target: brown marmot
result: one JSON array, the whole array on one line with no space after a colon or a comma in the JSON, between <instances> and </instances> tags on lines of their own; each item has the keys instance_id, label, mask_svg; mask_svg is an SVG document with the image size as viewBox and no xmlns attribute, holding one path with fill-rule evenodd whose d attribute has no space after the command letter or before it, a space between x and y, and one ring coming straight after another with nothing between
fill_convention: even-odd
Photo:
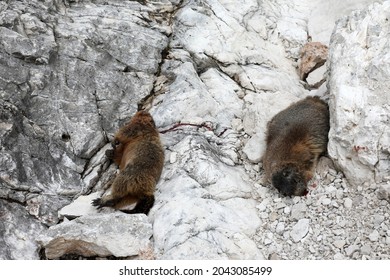
<instances>
[{"instance_id":1,"label":"brown marmot","mask_svg":"<svg viewBox=\"0 0 390 280\"><path fill-rule=\"evenodd\" d=\"M118 175L115 178L111 186L111 193L93 201L92 205L99 208L109 206L118 209L131 204L137 202L135 208L131 210L120 210L129 214L141 213L148 214L154 203L154 195L155 187L160 177L162 171L164 160L164 152L162 144L152 116L147 111L138 111L128 123L119 129L115 136L113 143L113 150L107 150L106 155L118 165L120 170Z\"/></svg>"},{"instance_id":2,"label":"brown marmot","mask_svg":"<svg viewBox=\"0 0 390 280\"><path fill-rule=\"evenodd\" d=\"M317 163L320 156L326 153L327 149L329 126L329 112L328 105L323 101L317 97L308 97L289 106L289 107L275 115L268 124L267 130L266 143L267 147L263 159L263 165L266 175L266 179L271 181L272 185L278 189L281 194L288 196L295 195L299 196L307 194L306 188L308 181L312 178Z\"/></svg>"}]
</instances>

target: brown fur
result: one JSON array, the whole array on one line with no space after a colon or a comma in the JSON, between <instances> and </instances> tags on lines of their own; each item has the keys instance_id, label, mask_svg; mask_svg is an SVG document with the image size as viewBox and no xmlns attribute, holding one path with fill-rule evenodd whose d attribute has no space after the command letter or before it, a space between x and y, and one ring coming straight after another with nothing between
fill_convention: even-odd
<instances>
[{"instance_id":1,"label":"brown fur","mask_svg":"<svg viewBox=\"0 0 390 280\"><path fill-rule=\"evenodd\" d=\"M263 166L265 170L267 180L270 180L275 187L284 195L303 195L307 193L306 187L308 182L312 177L317 163L320 156L326 153L327 147L329 127L329 112L327 104L317 97L308 97L289 106L289 107L275 115L268 124L268 128L266 142L267 146L266 151L263 157Z\"/></svg>"},{"instance_id":2,"label":"brown fur","mask_svg":"<svg viewBox=\"0 0 390 280\"><path fill-rule=\"evenodd\" d=\"M144 111L138 111L127 124L119 129L115 136L113 143L114 150L106 150L106 155L116 163L119 167L120 171L114 180L111 187L111 193L93 201L93 205L99 208L107 206L119 209L132 203L137 202L135 208L131 210L121 210L127 213L143 213L147 214L154 203L154 195L155 187L160 177L162 171L164 159L164 154L163 147L160 141L159 133L155 126L154 120L150 114Z\"/></svg>"}]
</instances>

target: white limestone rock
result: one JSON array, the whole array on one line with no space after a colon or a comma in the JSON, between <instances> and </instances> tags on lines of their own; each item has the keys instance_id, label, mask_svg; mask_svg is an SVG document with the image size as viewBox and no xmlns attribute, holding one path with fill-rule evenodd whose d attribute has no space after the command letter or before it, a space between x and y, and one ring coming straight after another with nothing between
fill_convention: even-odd
<instances>
[{"instance_id":1,"label":"white limestone rock","mask_svg":"<svg viewBox=\"0 0 390 280\"><path fill-rule=\"evenodd\" d=\"M310 219L309 219L303 218L305 219L300 219L292 228L290 235L294 242L296 243L300 241L308 234L309 230L310 223Z\"/></svg>"},{"instance_id":2,"label":"white limestone rock","mask_svg":"<svg viewBox=\"0 0 390 280\"><path fill-rule=\"evenodd\" d=\"M264 145L259 144L264 140L256 135L258 134L254 134L248 141L244 147L243 150L249 161L253 163L259 163L261 159L264 152L263 147L264 149Z\"/></svg>"},{"instance_id":3,"label":"white limestone rock","mask_svg":"<svg viewBox=\"0 0 390 280\"><path fill-rule=\"evenodd\" d=\"M337 24L331 39L329 61L330 72L328 85L330 92L330 126L328 152L337 165L344 173L350 184L357 186L363 184L380 184L390 180L390 131L389 127L390 105L390 58L388 54L390 50L387 37L390 29L390 23L387 16L390 11L390 2L372 5L366 10L352 13L352 15L339 20Z\"/></svg>"},{"instance_id":4,"label":"white limestone rock","mask_svg":"<svg viewBox=\"0 0 390 280\"><path fill-rule=\"evenodd\" d=\"M370 4L377 2L382 2L385 0L346 0L341 2L337 0L329 0L325 1L319 0L312 0L308 3L310 6L310 12L308 13L307 20L308 24L307 26L309 35L311 36L313 42L320 42L327 45L329 44L331 35L334 28L335 22L342 17L350 14L355 10L361 10L366 8Z\"/></svg>"},{"instance_id":5,"label":"white limestone rock","mask_svg":"<svg viewBox=\"0 0 390 280\"><path fill-rule=\"evenodd\" d=\"M260 259L265 258L250 237L255 233L260 224L256 209L256 202L251 197L252 187L248 182L243 169L226 165L217 158L218 151L216 146L201 137L188 136L183 138L175 145L171 145L171 150L177 153L177 161L164 169L161 181L158 186L158 191L156 195L156 203L151 212L153 223L153 235L157 258L164 259Z\"/></svg>"},{"instance_id":6,"label":"white limestone rock","mask_svg":"<svg viewBox=\"0 0 390 280\"><path fill-rule=\"evenodd\" d=\"M96 256L104 257L107 256L126 257L139 255L140 251L147 249L151 245L150 238L152 235L152 226L144 214L129 215L121 212L117 212L109 214L102 214L88 215L50 227L48 231L39 237L39 241L45 249L45 254L48 259L56 259L67 254L75 254L87 257Z\"/></svg>"},{"instance_id":7,"label":"white limestone rock","mask_svg":"<svg viewBox=\"0 0 390 280\"><path fill-rule=\"evenodd\" d=\"M64 207L58 211L58 214L60 218L66 217L67 218L73 218L91 214L97 214L98 212L97 208L93 206L91 204L93 200L100 197L99 192L95 192L89 195L81 196L80 196L70 204Z\"/></svg>"}]
</instances>

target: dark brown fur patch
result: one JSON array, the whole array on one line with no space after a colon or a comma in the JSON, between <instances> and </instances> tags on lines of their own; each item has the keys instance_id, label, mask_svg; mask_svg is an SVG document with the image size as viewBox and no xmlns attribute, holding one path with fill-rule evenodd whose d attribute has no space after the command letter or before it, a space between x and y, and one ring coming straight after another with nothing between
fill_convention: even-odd
<instances>
[{"instance_id":1,"label":"dark brown fur patch","mask_svg":"<svg viewBox=\"0 0 390 280\"><path fill-rule=\"evenodd\" d=\"M268 124L268 128L266 142L267 146L266 151L263 157L263 164L265 171L267 180L271 181L272 185L278 189L283 195L303 195L307 192L306 188L308 181L312 178L314 170L320 156L326 153L328 139L329 125L329 113L327 104L317 97L308 97L304 99L289 106L289 107L275 115Z\"/></svg>"}]
</instances>

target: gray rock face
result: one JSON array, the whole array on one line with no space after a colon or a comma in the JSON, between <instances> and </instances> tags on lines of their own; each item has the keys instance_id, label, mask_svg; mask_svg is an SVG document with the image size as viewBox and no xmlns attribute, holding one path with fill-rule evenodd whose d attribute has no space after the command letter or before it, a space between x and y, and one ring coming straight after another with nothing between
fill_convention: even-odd
<instances>
[{"instance_id":1,"label":"gray rock face","mask_svg":"<svg viewBox=\"0 0 390 280\"><path fill-rule=\"evenodd\" d=\"M169 27L160 25L164 16L174 8L170 1L161 1L154 6L146 6L134 1L112 1L109 6L103 1L35 1L9 1L0 3L0 194L1 198L25 204L27 211L49 226L58 222L58 210L103 181L102 173L108 166L101 150L115 130L135 112L138 102L152 91L154 75L158 71L162 53L168 42Z\"/></svg>"},{"instance_id":2,"label":"gray rock face","mask_svg":"<svg viewBox=\"0 0 390 280\"><path fill-rule=\"evenodd\" d=\"M390 242L388 170L387 100L388 49L387 38L389 24L385 19L388 3L373 6L339 21L330 45L328 90L325 83L319 90L309 91L307 84L300 80L297 68L301 49L309 40L333 29L333 24L315 23L312 19L339 16L356 2L363 7L371 0L347 1L331 7L323 1L282 0L272 1L241 0L239 10L236 0L211 0L197 1L175 0L139 1L101 0L68 1L50 0L21 0L0 2L0 259L40 259L39 253L43 248L48 258L66 258L66 254L77 254L85 258L98 256L124 258L191 259L388 259ZM339 169L338 171L328 157L321 160L306 197L282 197L264 181L261 159L265 146L266 123L279 111L307 95L318 95L329 101L332 117L329 152ZM106 189L117 168L106 159L105 153L116 130L133 115L137 108L145 108L151 112L160 131L165 149L165 166L155 194L156 202L149 215L128 216L111 209L95 210L89 203ZM361 186L362 176L367 176L369 184ZM329 37L320 42L327 44Z\"/></svg>"},{"instance_id":3,"label":"gray rock face","mask_svg":"<svg viewBox=\"0 0 390 280\"><path fill-rule=\"evenodd\" d=\"M39 222L35 219L31 219L31 216L26 212L25 207L17 203L9 203L0 199L0 260L7 260L11 259L16 260L30 260L39 259L39 253L40 247L36 242L39 235L47 229Z\"/></svg>"}]
</instances>

